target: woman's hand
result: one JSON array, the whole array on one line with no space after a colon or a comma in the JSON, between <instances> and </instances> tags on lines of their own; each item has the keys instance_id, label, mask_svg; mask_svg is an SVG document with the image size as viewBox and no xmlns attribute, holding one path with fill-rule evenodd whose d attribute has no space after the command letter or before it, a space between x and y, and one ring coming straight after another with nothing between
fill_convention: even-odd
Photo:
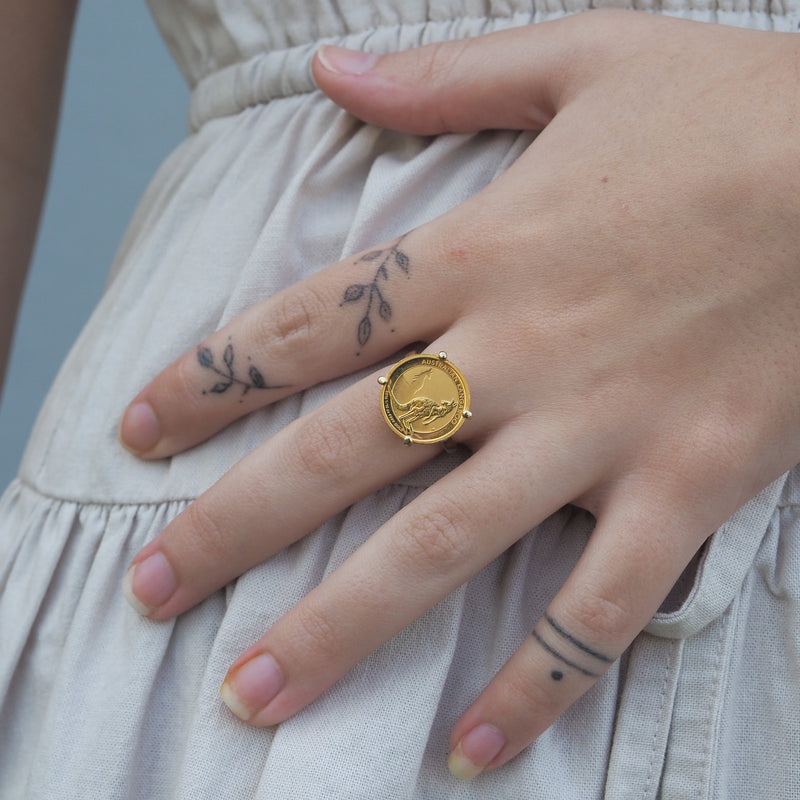
<instances>
[{"instance_id":1,"label":"woman's hand","mask_svg":"<svg viewBox=\"0 0 800 800\"><path fill-rule=\"evenodd\" d=\"M324 47L313 62L317 82L335 101L368 122L422 135L493 128L544 130L504 175L468 201L401 239L376 245L255 306L166 369L131 404L121 424L121 440L144 458L164 458L206 439L238 417L322 381L342 376L422 339L430 352L446 351L469 380L474 415L454 437L473 452L467 460L396 515L233 665L222 692L235 713L256 726L279 723L306 705L362 658L487 564L559 507L572 502L595 514L597 526L580 561L533 632L453 729L451 768L466 777L515 756L598 679L645 625L704 540L744 502L800 459L800 89L800 38L609 11L378 58ZM405 446L381 419L375 373L297 421L245 458L139 553L125 581L140 611L156 621L181 613L238 575L297 540L348 505L436 456L438 447ZM242 388L234 398L213 388L230 380ZM386 323L373 282L393 309Z\"/></svg>"}]
</instances>

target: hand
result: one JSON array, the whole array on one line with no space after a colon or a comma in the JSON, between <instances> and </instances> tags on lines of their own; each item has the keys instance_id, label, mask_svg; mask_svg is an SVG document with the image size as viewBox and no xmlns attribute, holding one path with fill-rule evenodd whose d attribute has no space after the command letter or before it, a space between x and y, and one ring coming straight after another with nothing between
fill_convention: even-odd
<instances>
[{"instance_id":1,"label":"hand","mask_svg":"<svg viewBox=\"0 0 800 800\"><path fill-rule=\"evenodd\" d=\"M420 615L564 504L575 503L595 515L597 526L580 561L533 632L453 728L451 769L463 776L498 767L523 749L599 678L646 624L702 542L745 501L800 459L800 201L798 96L799 39L623 12L595 13L376 59L327 47L315 58L314 73L322 90L363 120L417 134L504 128L544 130L509 170L469 201L403 237L343 261L255 306L170 366L139 394L121 422L122 442L145 458L164 458L204 440L244 413L384 358L421 339L429 352L446 351L470 382L473 416L454 437L473 452L466 461L397 514L234 664L223 688L226 703L251 725L274 725L301 709L372 650ZM141 551L125 581L139 611L158 621L181 613L244 571L300 538L340 510L437 455L437 447L403 446L379 415L377 372L298 420L246 457ZM371 283L384 261L391 271L392 328L382 323L376 306L361 327ZM230 348L250 356L256 372L230 370ZM235 380L241 392L214 392L214 383Z\"/></svg>"}]
</instances>

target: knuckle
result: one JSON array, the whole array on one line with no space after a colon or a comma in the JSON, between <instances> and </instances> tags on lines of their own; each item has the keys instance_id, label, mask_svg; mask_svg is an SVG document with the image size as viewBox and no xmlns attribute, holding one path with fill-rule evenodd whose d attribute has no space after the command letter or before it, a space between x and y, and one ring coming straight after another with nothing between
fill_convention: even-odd
<instances>
[{"instance_id":1,"label":"knuckle","mask_svg":"<svg viewBox=\"0 0 800 800\"><path fill-rule=\"evenodd\" d=\"M726 470L740 462L739 443L741 432L745 428L740 418L741 406L731 406L726 403L696 421L691 439L694 452L704 468L716 466Z\"/></svg>"},{"instance_id":2,"label":"knuckle","mask_svg":"<svg viewBox=\"0 0 800 800\"><path fill-rule=\"evenodd\" d=\"M425 57L420 63L419 84L435 88L431 95L431 110L435 112L439 121L439 127L444 129L461 127L457 124L457 114L452 114L449 88L451 83L459 80L460 63L469 49L473 46L470 40L434 43L425 48Z\"/></svg>"},{"instance_id":3,"label":"knuckle","mask_svg":"<svg viewBox=\"0 0 800 800\"><path fill-rule=\"evenodd\" d=\"M612 643L616 651L624 648L624 644L632 635L631 630L635 623L635 616L632 609L625 606L621 599L612 597L607 591L585 587L583 592L573 600L572 615L579 626L586 631L588 640L595 643L602 649L605 642Z\"/></svg>"},{"instance_id":4,"label":"knuckle","mask_svg":"<svg viewBox=\"0 0 800 800\"><path fill-rule=\"evenodd\" d=\"M338 633L331 620L325 612L314 607L309 601L295 607L294 613L300 630L305 639L305 649L314 656L332 660L341 655L341 648Z\"/></svg>"},{"instance_id":5,"label":"knuckle","mask_svg":"<svg viewBox=\"0 0 800 800\"><path fill-rule=\"evenodd\" d=\"M309 286L294 287L279 297L274 308L267 314L260 317L261 330L257 334L259 341L273 341L284 347L302 347L312 338L326 307L326 302L316 289Z\"/></svg>"},{"instance_id":6,"label":"knuckle","mask_svg":"<svg viewBox=\"0 0 800 800\"><path fill-rule=\"evenodd\" d=\"M313 477L318 476L340 480L348 478L352 463L355 443L349 432L347 420L328 413L324 414L320 413L310 415L294 439L298 464L305 475Z\"/></svg>"},{"instance_id":7,"label":"knuckle","mask_svg":"<svg viewBox=\"0 0 800 800\"><path fill-rule=\"evenodd\" d=\"M185 510L186 518L190 531L192 548L200 552L209 563L217 563L229 557L228 546L228 539L216 519L205 506L202 501L195 501Z\"/></svg>"},{"instance_id":8,"label":"knuckle","mask_svg":"<svg viewBox=\"0 0 800 800\"><path fill-rule=\"evenodd\" d=\"M684 423L683 428L667 435L663 454L658 460L660 470L667 485L689 497L697 496L699 501L705 503L710 485L722 486L730 482L730 476L741 472L741 465L748 462L748 445L742 433L746 428L739 416L741 412L722 405L715 405L706 413L697 415L691 422Z\"/></svg>"},{"instance_id":9,"label":"knuckle","mask_svg":"<svg viewBox=\"0 0 800 800\"><path fill-rule=\"evenodd\" d=\"M457 65L465 51L469 46L469 40L458 40L453 42L444 42L432 43L427 50L427 59L423 62L422 79L434 84L438 82L446 83L450 77L457 76Z\"/></svg>"},{"instance_id":10,"label":"knuckle","mask_svg":"<svg viewBox=\"0 0 800 800\"><path fill-rule=\"evenodd\" d=\"M469 558L470 550L468 536L468 520L462 508L454 501L439 498L437 508L432 508L417 516L405 531L403 537L404 549L409 562L417 569L427 566L434 573L448 572L461 566Z\"/></svg>"}]
</instances>

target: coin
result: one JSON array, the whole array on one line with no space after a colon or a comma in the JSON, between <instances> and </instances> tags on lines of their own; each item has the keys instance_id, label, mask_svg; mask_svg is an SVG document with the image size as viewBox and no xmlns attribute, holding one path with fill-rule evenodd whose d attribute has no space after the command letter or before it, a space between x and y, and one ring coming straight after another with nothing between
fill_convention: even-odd
<instances>
[{"instance_id":1,"label":"coin","mask_svg":"<svg viewBox=\"0 0 800 800\"><path fill-rule=\"evenodd\" d=\"M413 443L433 443L443 441L451 437L471 415L469 408L470 395L466 380L459 370L447 360L447 354L443 352L437 355L423 354L409 356L396 364L385 377L378 379L381 386L381 407L384 418L391 429L409 445Z\"/></svg>"}]
</instances>

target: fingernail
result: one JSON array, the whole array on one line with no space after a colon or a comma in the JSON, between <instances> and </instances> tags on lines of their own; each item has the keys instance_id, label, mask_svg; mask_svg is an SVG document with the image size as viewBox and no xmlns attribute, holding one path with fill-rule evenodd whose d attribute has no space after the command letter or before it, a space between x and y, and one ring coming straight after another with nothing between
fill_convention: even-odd
<instances>
[{"instance_id":1,"label":"fingernail","mask_svg":"<svg viewBox=\"0 0 800 800\"><path fill-rule=\"evenodd\" d=\"M327 70L336 74L347 75L360 75L369 71L379 61L379 56L361 51L356 51L334 46L329 45L321 47L318 51L318 57L320 62Z\"/></svg>"},{"instance_id":2,"label":"fingernail","mask_svg":"<svg viewBox=\"0 0 800 800\"><path fill-rule=\"evenodd\" d=\"M222 700L236 716L245 721L249 720L275 697L282 687L284 682L283 676L275 660L268 654L263 653L254 657L230 673L221 687Z\"/></svg>"},{"instance_id":3,"label":"fingernail","mask_svg":"<svg viewBox=\"0 0 800 800\"><path fill-rule=\"evenodd\" d=\"M133 608L139 613L146 616L162 605L170 598L177 588L177 580L171 566L165 556L160 552L156 552L141 562L130 567L123 580L123 592L126 598Z\"/></svg>"},{"instance_id":4,"label":"fingernail","mask_svg":"<svg viewBox=\"0 0 800 800\"><path fill-rule=\"evenodd\" d=\"M487 724L480 724L464 736L450 755L448 765L450 771L457 779L470 780L480 774L484 769L499 753L506 744L505 736L498 728Z\"/></svg>"},{"instance_id":5,"label":"fingernail","mask_svg":"<svg viewBox=\"0 0 800 800\"><path fill-rule=\"evenodd\" d=\"M130 450L136 453L143 453L153 448L162 436L158 420L150 404L142 401L133 404L126 411L121 422L119 430L119 437L122 444Z\"/></svg>"}]
</instances>

